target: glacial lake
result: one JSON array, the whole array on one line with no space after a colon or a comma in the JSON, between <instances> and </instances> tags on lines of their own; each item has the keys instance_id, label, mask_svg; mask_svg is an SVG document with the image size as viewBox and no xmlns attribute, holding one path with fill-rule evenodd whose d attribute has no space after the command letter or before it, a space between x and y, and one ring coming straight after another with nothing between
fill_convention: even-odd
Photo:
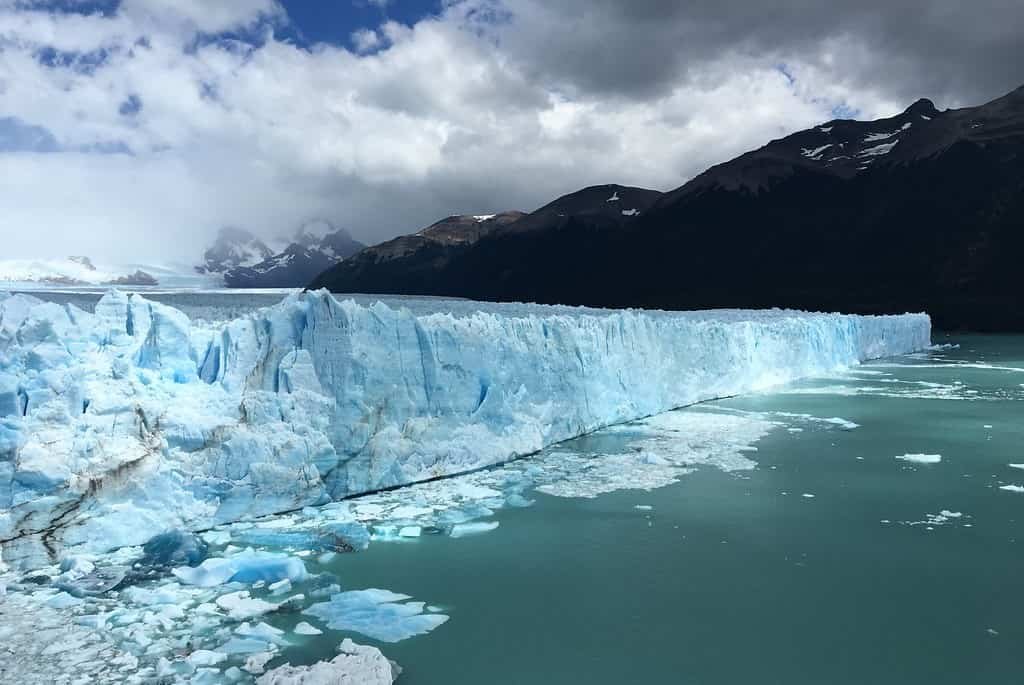
<instances>
[{"instance_id":1,"label":"glacial lake","mask_svg":"<svg viewBox=\"0 0 1024 685\"><path fill-rule=\"evenodd\" d=\"M498 529L471 537L424 536L410 541L371 545L365 552L338 557L332 567L344 586L392 588L440 606L452 619L427 635L379 646L406 669L399 683L419 684L628 683L1001 683L1017 681L1024 662L1023 494L999 487L1024 483L1024 471L1008 465L1023 462L1024 337L950 337L961 349L865 366L865 374L797 383L779 392L726 400L712 405L747 412L779 412L843 418L860 426L848 430L812 425L795 432L781 427L757 442L756 469L729 473L706 467L652 491L623 490L588 499L536 495L533 507L498 511ZM305 644L290 656L295 661L331 657L338 637ZM602 451L599 433L561 446L589 452ZM941 454L938 464L896 459L904 454Z\"/></svg>"},{"instance_id":2,"label":"glacial lake","mask_svg":"<svg viewBox=\"0 0 1024 685\"><path fill-rule=\"evenodd\" d=\"M309 596L331 578L344 591L378 588L408 595L424 613L449 617L422 634L391 642L350 630L332 630L305 613L271 612L257 619L285 632L279 656L267 665L306 664L333 657L342 638L376 646L403 667L400 685L618 683L952 684L1017 682L1024 662L1024 549L1020 524L1024 507L1024 336L935 335L935 351L871 363L825 378L803 381L767 392L712 402L572 440L499 469L351 500L348 504L374 532L366 550L340 554L256 542L257 549L299 555L315 578L294 587ZM147 294L209 321L279 300L281 295L170 294ZM465 536L418 525L404 505L448 501L455 492L454 511L468 519ZM257 525L225 526L231 544L251 544L253 530L269 534L299 530L306 512ZM401 300L403 306L457 312L477 305L461 301ZM50 294L43 297L91 308L99 294ZM300 620L324 629L322 635L297 635L292 631ZM271 598L269 591L253 588L253 596ZM492 507L496 495L509 505Z\"/></svg>"}]
</instances>

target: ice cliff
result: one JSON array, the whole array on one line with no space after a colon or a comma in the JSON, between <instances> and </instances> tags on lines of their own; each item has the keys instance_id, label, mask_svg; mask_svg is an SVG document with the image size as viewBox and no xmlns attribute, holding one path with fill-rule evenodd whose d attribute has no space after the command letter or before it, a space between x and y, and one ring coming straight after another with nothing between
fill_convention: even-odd
<instances>
[{"instance_id":1,"label":"ice cliff","mask_svg":"<svg viewBox=\"0 0 1024 685\"><path fill-rule=\"evenodd\" d=\"M196 529L496 464L595 429L707 399L746 392L866 360L921 350L931 342L927 315L864 317L777 311L641 312L496 305L458 313L413 314L409 309L336 300L325 292L305 293L218 326L195 326L182 311L113 290L90 312L21 295L0 295L0 541L4 561L27 567L60 557L68 546L95 552L144 541L169 528Z\"/></svg>"}]
</instances>

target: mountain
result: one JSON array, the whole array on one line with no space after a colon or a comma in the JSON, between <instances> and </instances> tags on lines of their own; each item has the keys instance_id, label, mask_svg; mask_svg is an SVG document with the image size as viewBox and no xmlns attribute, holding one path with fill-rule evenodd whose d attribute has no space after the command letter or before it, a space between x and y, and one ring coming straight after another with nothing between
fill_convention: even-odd
<instances>
[{"instance_id":1,"label":"mountain","mask_svg":"<svg viewBox=\"0 0 1024 685\"><path fill-rule=\"evenodd\" d=\"M1024 330L1019 265L1024 257L1024 91L1023 87L982 106L940 111L928 100L919 100L895 117L872 121L834 120L778 140L705 171L680 188L661 195L647 190L637 194L635 215L618 224L596 207L594 188L579 191L490 234L418 276L413 289L399 278L389 287L374 269L358 275L336 267L313 282L337 291L380 291L617 307L633 306L684 309L723 307L785 307L863 313L928 311L940 329ZM392 262L387 268L394 274L402 267Z\"/></svg>"},{"instance_id":2,"label":"mountain","mask_svg":"<svg viewBox=\"0 0 1024 685\"><path fill-rule=\"evenodd\" d=\"M232 288L279 288L302 287L319 274L341 261L363 249L365 245L353 239L349 233L326 222L319 221L307 224L300 228L286 248L275 254L268 254L257 263L237 265L224 271L224 283Z\"/></svg>"},{"instance_id":3,"label":"mountain","mask_svg":"<svg viewBox=\"0 0 1024 685\"><path fill-rule=\"evenodd\" d=\"M615 185L591 186L562 197L529 214L509 212L494 215L449 217L415 234L404 236L366 250L352 259L339 264L313 281L310 287L327 287L337 292L387 293L464 296L475 284L460 280L468 264L476 264L479 257L508 244L520 245L527 248L546 235L583 231L598 234L609 231L618 233L635 224L661 195L658 191ZM538 256L526 254L524 268Z\"/></svg>"},{"instance_id":4,"label":"mountain","mask_svg":"<svg viewBox=\"0 0 1024 685\"><path fill-rule=\"evenodd\" d=\"M273 252L267 245L247 231L243 229L231 227L225 227L220 230L214 243L204 252L202 265L194 267L199 274L222 274L232 268L243 266L252 266L272 256Z\"/></svg>"},{"instance_id":5,"label":"mountain","mask_svg":"<svg viewBox=\"0 0 1024 685\"><path fill-rule=\"evenodd\" d=\"M95 264L88 256L71 256L64 259L0 259L0 283L3 287L32 289L45 288L69 288L115 286L138 286L179 285L184 282L191 284L202 279L196 275L188 273L183 267L129 264Z\"/></svg>"},{"instance_id":6,"label":"mountain","mask_svg":"<svg viewBox=\"0 0 1024 685\"><path fill-rule=\"evenodd\" d=\"M525 216L522 212L508 211L491 215L454 215L441 220L413 234L405 235L366 249L334 266L326 272L335 284L358 284L359 292L390 292L395 289L407 294L430 293L433 274L442 269L456 256L495 230L508 225ZM355 291L350 285L345 290ZM328 277L318 275L317 280Z\"/></svg>"}]
</instances>

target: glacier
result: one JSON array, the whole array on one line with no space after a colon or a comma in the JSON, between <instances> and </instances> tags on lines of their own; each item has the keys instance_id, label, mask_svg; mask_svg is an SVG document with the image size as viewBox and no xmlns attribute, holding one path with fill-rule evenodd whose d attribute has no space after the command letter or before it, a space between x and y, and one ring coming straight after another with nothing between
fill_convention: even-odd
<instances>
[{"instance_id":1,"label":"glacier","mask_svg":"<svg viewBox=\"0 0 1024 685\"><path fill-rule=\"evenodd\" d=\"M71 551L97 553L141 543L170 530L197 530L499 464L594 430L710 399L754 391L878 358L924 350L931 343L928 315L862 316L781 311L672 312L457 303L445 311L337 299L325 291L292 294L276 305L252 311L225 322L198 321L167 305L112 289L90 311L21 294L0 294L0 550L2 561L23 569L56 562Z\"/></svg>"}]
</instances>

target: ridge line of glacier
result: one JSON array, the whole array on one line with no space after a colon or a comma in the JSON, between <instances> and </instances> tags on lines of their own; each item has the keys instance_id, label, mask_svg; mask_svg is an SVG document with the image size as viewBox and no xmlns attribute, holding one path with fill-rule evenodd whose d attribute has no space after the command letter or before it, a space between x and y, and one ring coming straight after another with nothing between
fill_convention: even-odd
<instances>
[{"instance_id":1,"label":"ridge line of glacier","mask_svg":"<svg viewBox=\"0 0 1024 685\"><path fill-rule=\"evenodd\" d=\"M192 320L173 307L112 289L89 312L23 295L0 294L0 548L3 560L26 568L54 561L71 548L92 553L140 543L171 528L200 529L500 464L601 428L707 400L749 392L876 358L916 352L931 344L928 315L863 316L779 311L668 312L486 304L474 312L415 314L407 309L337 299L324 291L291 294L278 304L217 325Z\"/></svg>"}]
</instances>

